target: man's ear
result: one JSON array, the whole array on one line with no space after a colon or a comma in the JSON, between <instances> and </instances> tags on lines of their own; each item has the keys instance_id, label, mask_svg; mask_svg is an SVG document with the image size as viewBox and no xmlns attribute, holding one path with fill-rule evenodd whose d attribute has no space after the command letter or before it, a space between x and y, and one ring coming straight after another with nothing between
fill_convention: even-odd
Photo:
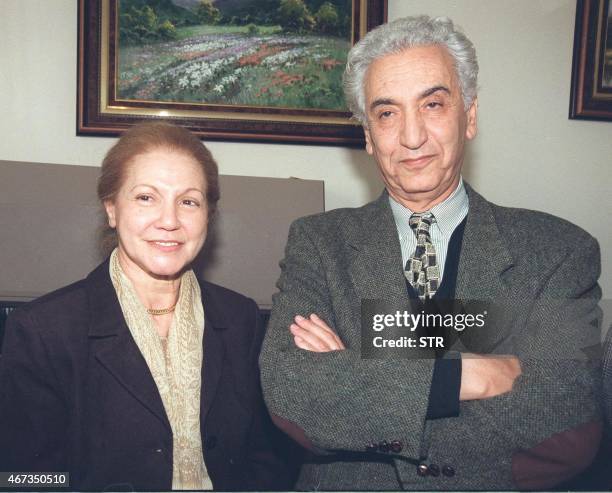
<instances>
[{"instance_id":1,"label":"man's ear","mask_svg":"<svg viewBox=\"0 0 612 493\"><path fill-rule=\"evenodd\" d=\"M108 223L111 228L116 228L115 206L113 201L111 200L105 200L104 203L104 207L107 215L108 221Z\"/></svg>"},{"instance_id":2,"label":"man's ear","mask_svg":"<svg viewBox=\"0 0 612 493\"><path fill-rule=\"evenodd\" d=\"M471 140L475 138L477 134L477 120L478 102L477 98L475 98L466 113L467 117L467 123L466 128L465 135L468 140Z\"/></svg>"},{"instance_id":3,"label":"man's ear","mask_svg":"<svg viewBox=\"0 0 612 493\"><path fill-rule=\"evenodd\" d=\"M363 128L365 136L365 149L368 154L371 155L373 154L373 149L370 132L365 126Z\"/></svg>"}]
</instances>

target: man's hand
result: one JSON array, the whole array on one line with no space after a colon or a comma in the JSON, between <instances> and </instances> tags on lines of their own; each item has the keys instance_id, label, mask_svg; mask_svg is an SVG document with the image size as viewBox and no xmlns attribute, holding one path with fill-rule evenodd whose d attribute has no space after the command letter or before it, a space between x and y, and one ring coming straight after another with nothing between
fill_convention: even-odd
<instances>
[{"instance_id":1,"label":"man's hand","mask_svg":"<svg viewBox=\"0 0 612 493\"><path fill-rule=\"evenodd\" d=\"M317 314L311 314L309 318L305 318L299 315L295 316L295 323L291 324L290 330L294 337L294 341L297 347L305 350L317 352L325 352L337 350L344 350L345 346L340 339L330 327Z\"/></svg>"},{"instance_id":2,"label":"man's hand","mask_svg":"<svg viewBox=\"0 0 612 493\"><path fill-rule=\"evenodd\" d=\"M511 391L515 380L522 373L519 359L513 356L486 356L468 353L462 354L462 367L460 397L460 401L483 399L494 397Z\"/></svg>"}]
</instances>

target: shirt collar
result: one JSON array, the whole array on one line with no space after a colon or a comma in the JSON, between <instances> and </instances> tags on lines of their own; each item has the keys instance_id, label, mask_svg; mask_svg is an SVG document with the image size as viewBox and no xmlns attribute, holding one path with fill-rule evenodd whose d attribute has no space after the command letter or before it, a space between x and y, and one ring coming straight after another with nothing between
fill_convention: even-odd
<instances>
[{"instance_id":1,"label":"shirt collar","mask_svg":"<svg viewBox=\"0 0 612 493\"><path fill-rule=\"evenodd\" d=\"M436 219L436 222L443 236L449 237L460 222L464 219L467 214L469 202L462 177L461 176L458 186L451 195L442 202L432 207L430 211ZM413 213L413 211L396 202L389 194L389 201L398 232L401 238L408 234L412 235L414 234L409 225L409 219Z\"/></svg>"}]
</instances>

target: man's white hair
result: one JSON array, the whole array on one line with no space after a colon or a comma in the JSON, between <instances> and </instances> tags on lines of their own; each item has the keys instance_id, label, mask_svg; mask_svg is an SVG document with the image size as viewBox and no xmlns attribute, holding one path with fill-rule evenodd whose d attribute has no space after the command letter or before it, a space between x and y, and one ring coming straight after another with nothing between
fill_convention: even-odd
<instances>
[{"instance_id":1,"label":"man's white hair","mask_svg":"<svg viewBox=\"0 0 612 493\"><path fill-rule=\"evenodd\" d=\"M388 55L397 54L406 49L419 46L441 45L445 47L453 59L461 90L465 109L469 109L477 94L477 86L478 64L475 50L471 41L446 17L415 16L402 18L380 26L371 31L350 50L343 80L345 94L347 103L355 118L367 127L365 100L365 75L371 63L376 60Z\"/></svg>"}]
</instances>

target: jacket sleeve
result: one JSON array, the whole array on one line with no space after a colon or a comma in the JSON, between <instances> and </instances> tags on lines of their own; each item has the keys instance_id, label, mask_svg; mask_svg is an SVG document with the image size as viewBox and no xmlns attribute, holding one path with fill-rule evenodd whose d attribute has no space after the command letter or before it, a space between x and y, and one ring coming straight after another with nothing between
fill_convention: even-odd
<instances>
[{"instance_id":1,"label":"jacket sleeve","mask_svg":"<svg viewBox=\"0 0 612 493\"><path fill-rule=\"evenodd\" d=\"M253 378L254 400L252 423L248 442L249 452L248 456L250 472L249 476L251 489L258 491L268 491L291 490L297 477L299 454L286 437L274 426L264 403L260 386L258 358L265 330L257 306L253 303L256 332L254 336L249 358L251 370L250 374Z\"/></svg>"},{"instance_id":2,"label":"jacket sleeve","mask_svg":"<svg viewBox=\"0 0 612 493\"><path fill-rule=\"evenodd\" d=\"M7 321L2 356L0 360L0 471L38 472L60 472L69 470L66 456L68 419L63 397L38 326L28 315L26 311L20 310L10 315Z\"/></svg>"},{"instance_id":3,"label":"jacket sleeve","mask_svg":"<svg viewBox=\"0 0 612 493\"><path fill-rule=\"evenodd\" d=\"M370 451L369 444L396 443L395 452L409 459L417 460L420 455L434 360L369 360L361 358L359 343L360 323L359 300L355 300L352 311L335 303L335 297L344 298L354 296L349 286L339 285L328 273L336 268L334 255L317 245L317 234L310 234L312 227L303 219L292 223L278 284L279 292L274 296L271 318L261 354L260 361L264 397L275 423L302 445L320 453L339 450L361 452ZM296 314L306 316L316 312L335 330L346 345L347 350L322 353L306 351L295 346L288 328Z\"/></svg>"},{"instance_id":4,"label":"jacket sleeve","mask_svg":"<svg viewBox=\"0 0 612 493\"><path fill-rule=\"evenodd\" d=\"M612 326L607 329L607 331L604 346L603 377L604 407L606 417L609 425L612 425Z\"/></svg>"},{"instance_id":5,"label":"jacket sleeve","mask_svg":"<svg viewBox=\"0 0 612 493\"><path fill-rule=\"evenodd\" d=\"M469 443L508 459L513 486L523 489L548 489L576 475L590 465L596 455L602 434L600 357L599 352L601 311L597 305L602 293L597 283L600 271L598 244L591 237L579 248L573 249L550 270L533 299L523 299L518 305L506 307L517 320L511 332L515 353L521 362L522 373L515 382L512 391L494 398L461 403L461 415L452 423L439 423L433 439L435 448L454 447L448 436L464 436ZM487 437L491 438L489 448L480 446Z\"/></svg>"}]
</instances>

